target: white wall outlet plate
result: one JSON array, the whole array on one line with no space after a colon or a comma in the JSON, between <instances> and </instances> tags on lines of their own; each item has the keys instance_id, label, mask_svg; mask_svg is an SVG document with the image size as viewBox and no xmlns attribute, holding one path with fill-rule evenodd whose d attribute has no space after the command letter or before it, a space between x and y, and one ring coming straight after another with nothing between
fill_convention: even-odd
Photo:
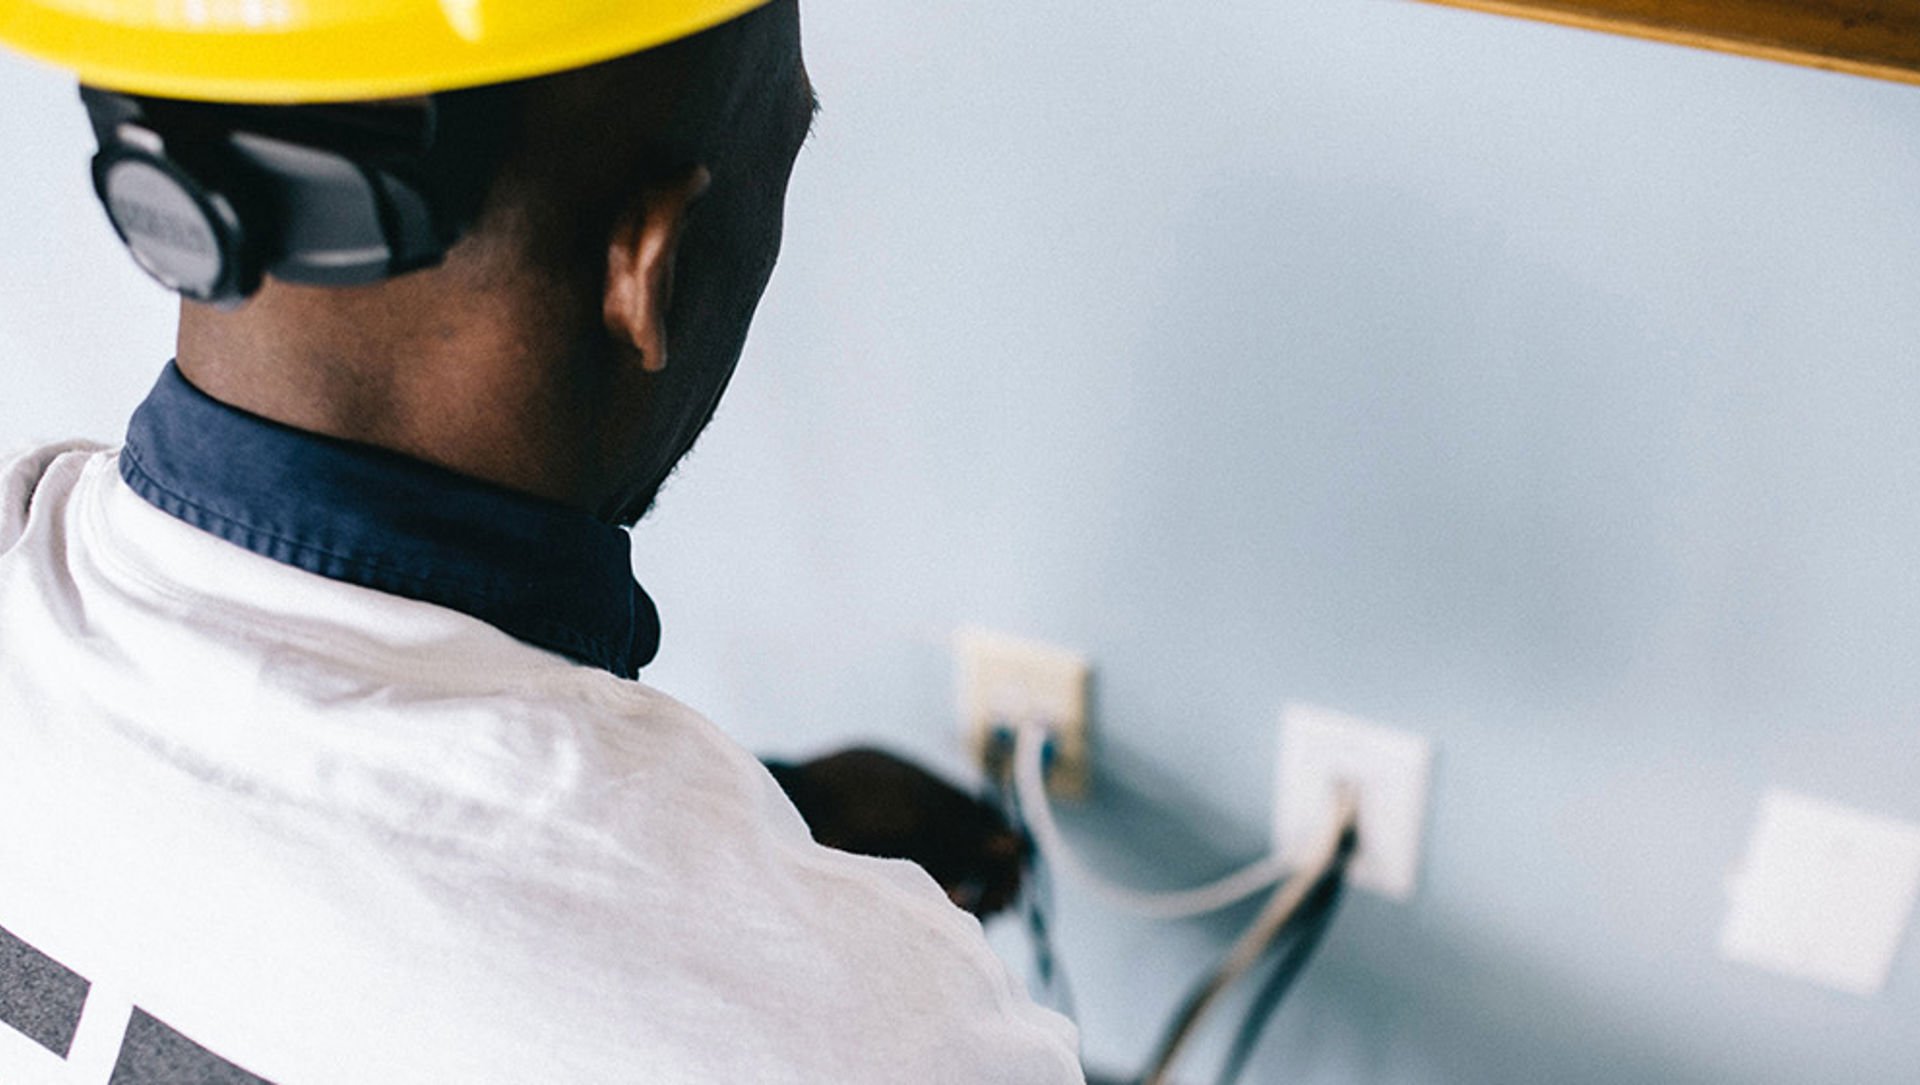
<instances>
[{"instance_id":1,"label":"white wall outlet plate","mask_svg":"<svg viewBox=\"0 0 1920 1085\"><path fill-rule=\"evenodd\" d=\"M1867 997L1881 991L1920 891L1920 825L1871 814L1792 792L1776 790L1765 795L1743 867L1729 882L1731 905L1720 939L1724 957Z\"/></svg>"},{"instance_id":2,"label":"white wall outlet plate","mask_svg":"<svg viewBox=\"0 0 1920 1085\"><path fill-rule=\"evenodd\" d=\"M1400 901L1412 896L1417 879L1432 760L1431 744L1423 736L1388 728L1328 709L1294 704L1283 709L1276 776L1274 837L1281 859L1293 864L1303 863L1323 843L1330 829L1340 786L1352 786L1358 803L1358 846L1348 873L1348 883Z\"/></svg>"},{"instance_id":3,"label":"white wall outlet plate","mask_svg":"<svg viewBox=\"0 0 1920 1085\"><path fill-rule=\"evenodd\" d=\"M1068 798L1084 796L1089 782L1087 735L1087 692L1090 667L1085 657L1064 648L979 629L962 629L954 635L959 724L977 763L985 765L994 730L1037 723L1049 730L1054 746L1047 777L1049 793Z\"/></svg>"}]
</instances>

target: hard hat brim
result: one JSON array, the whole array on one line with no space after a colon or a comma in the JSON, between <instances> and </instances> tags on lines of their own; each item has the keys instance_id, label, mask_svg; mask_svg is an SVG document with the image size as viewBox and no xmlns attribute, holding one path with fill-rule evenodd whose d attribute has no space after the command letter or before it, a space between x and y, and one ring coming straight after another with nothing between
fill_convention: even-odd
<instances>
[{"instance_id":1,"label":"hard hat brim","mask_svg":"<svg viewBox=\"0 0 1920 1085\"><path fill-rule=\"evenodd\" d=\"M332 5L296 0L157 5L75 3L71 0L0 0L0 43L78 74L81 82L110 90L164 97L238 103L280 104L398 98L525 78L593 64L697 33L763 5L768 0L637 0L569 5L519 0L406 0L390 4L355 2ZM152 18L155 9L194 11L171 26ZM139 6L146 21L101 14Z\"/></svg>"}]
</instances>

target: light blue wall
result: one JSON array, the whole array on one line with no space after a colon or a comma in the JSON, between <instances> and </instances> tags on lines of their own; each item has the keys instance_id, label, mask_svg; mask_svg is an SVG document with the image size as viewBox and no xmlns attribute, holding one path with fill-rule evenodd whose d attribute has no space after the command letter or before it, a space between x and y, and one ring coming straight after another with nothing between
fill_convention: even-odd
<instances>
[{"instance_id":1,"label":"light blue wall","mask_svg":"<svg viewBox=\"0 0 1920 1085\"><path fill-rule=\"evenodd\" d=\"M0 369L0 455L32 442L81 436L118 440L127 416L172 351L175 303L151 284L124 254L92 195L87 164L95 144L71 80L0 51L0 169L5 170L5 206L0 211Z\"/></svg>"},{"instance_id":2,"label":"light blue wall","mask_svg":"<svg viewBox=\"0 0 1920 1085\"><path fill-rule=\"evenodd\" d=\"M787 252L728 404L635 546L639 569L666 615L666 649L649 675L763 750L800 752L863 735L954 765L947 636L970 622L1064 642L1096 659L1103 799L1071 824L1113 871L1168 883L1223 868L1263 847L1278 707L1305 698L1426 732L1440 748L1423 886L1411 906L1359 899L1270 1039L1267 1072L1310 1083L1688 1083L1890 1085L1920 1081L1920 938L1906 941L1883 996L1846 997L1718 960L1724 889L1764 789L1781 785L1920 820L1920 428L1920 91L1388 0L1303 4L1137 2L1123 6L844 0L808 9L812 67L827 107L793 193ZM0 445L69 429L109 436L168 349L166 308L115 255L84 196L84 125L59 80L11 63L0 69L0 133L14 149L0 333L14 392L0 402ZM1135 1066L1177 994L1246 917L1175 927L1126 920L1070 889L1062 922L1095 1063Z\"/></svg>"}]
</instances>

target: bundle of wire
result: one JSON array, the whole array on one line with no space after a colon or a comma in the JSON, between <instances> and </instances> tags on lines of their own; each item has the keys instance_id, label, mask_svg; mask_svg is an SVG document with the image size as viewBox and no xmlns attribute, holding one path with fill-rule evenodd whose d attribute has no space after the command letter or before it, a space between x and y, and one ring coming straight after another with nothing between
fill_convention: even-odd
<instances>
[{"instance_id":1,"label":"bundle of wire","mask_svg":"<svg viewBox=\"0 0 1920 1085\"><path fill-rule=\"evenodd\" d=\"M1333 830L1317 857L1281 885L1221 961L1184 999L1161 1039L1140 1085L1165 1085L1175 1060L1215 1002L1247 973L1270 961L1272 967L1239 1025L1215 1081L1217 1085L1233 1085L1241 1076L1268 1021L1322 942L1344 892L1346 871L1358 841L1355 808L1350 796L1342 795Z\"/></svg>"},{"instance_id":2,"label":"bundle of wire","mask_svg":"<svg viewBox=\"0 0 1920 1085\"><path fill-rule=\"evenodd\" d=\"M1028 874L1038 876L1027 893L1029 931L1039 986L1053 996L1049 1001L1071 1005L1060 964L1051 946L1045 859L1078 878L1111 902L1136 913L1164 919L1198 915L1244 898L1277 881L1281 883L1250 925L1217 966L1185 997L1159 1042L1140 1085L1165 1085L1174 1061L1218 999L1248 973L1268 964L1270 969L1235 1034L1215 1085L1233 1085L1244 1071L1266 1025L1323 940L1344 892L1346 872L1358 842L1356 801L1351 793L1338 793L1334 819L1320 849L1291 876L1274 856L1198 889L1167 893L1142 892L1111 885L1080 863L1060 833L1047 800L1044 782L1045 733L1030 725L1001 732L993 761L1012 757L1012 787L999 771L989 772L990 785L1011 821L1035 842Z\"/></svg>"},{"instance_id":3,"label":"bundle of wire","mask_svg":"<svg viewBox=\"0 0 1920 1085\"><path fill-rule=\"evenodd\" d=\"M1010 826L1024 838L1020 899L1031 956L1031 996L1039 1003L1077 1020L1072 990L1063 964L1053 945L1053 908L1052 875L1043 849L1036 845L1019 791L1010 785L1010 765L1013 755L1011 733L1000 731L998 748L989 749L986 800L998 806Z\"/></svg>"}]
</instances>

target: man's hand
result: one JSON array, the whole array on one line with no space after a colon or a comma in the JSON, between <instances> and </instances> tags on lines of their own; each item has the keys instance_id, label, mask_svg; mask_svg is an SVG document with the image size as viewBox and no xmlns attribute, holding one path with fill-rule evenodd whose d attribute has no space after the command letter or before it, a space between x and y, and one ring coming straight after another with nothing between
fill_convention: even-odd
<instances>
[{"instance_id":1,"label":"man's hand","mask_svg":"<svg viewBox=\"0 0 1920 1085\"><path fill-rule=\"evenodd\" d=\"M919 864L944 888L955 904L983 919L1009 906L1018 893L1025 843L994 807L966 794L919 767L874 748L853 748L795 765L769 762L768 767L803 817L818 843L844 851L879 857L908 859Z\"/></svg>"}]
</instances>

